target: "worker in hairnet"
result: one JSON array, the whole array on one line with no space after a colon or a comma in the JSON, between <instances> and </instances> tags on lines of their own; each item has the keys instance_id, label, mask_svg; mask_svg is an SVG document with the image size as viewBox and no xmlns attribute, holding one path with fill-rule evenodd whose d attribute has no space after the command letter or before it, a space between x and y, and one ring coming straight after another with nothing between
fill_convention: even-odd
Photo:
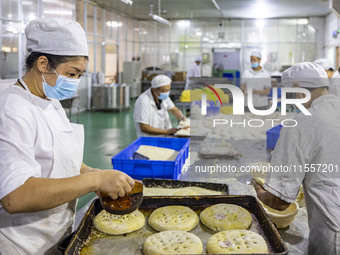
<instances>
[{"instance_id":1,"label":"worker in hairnet","mask_svg":"<svg viewBox=\"0 0 340 255\"><path fill-rule=\"evenodd\" d=\"M263 187L255 183L255 188L259 199L265 204L277 210L285 210L290 204L295 202L301 183L303 186L308 216L308 222L310 231L309 235L308 254L318 255L329 254L340 254L340 169L340 159L339 155L340 147L340 99L333 95L328 94L329 81L325 70L320 66L314 63L300 63L286 70L282 75L282 84L287 87L300 87L310 91L311 98L303 105L312 115L298 114L295 119L299 125L292 127L283 127L273 153L271 162L271 166L279 168L283 166L289 167L290 171L268 172ZM295 93L295 98L305 98L305 93Z\"/></svg>"},{"instance_id":2,"label":"worker in hairnet","mask_svg":"<svg viewBox=\"0 0 340 255\"><path fill-rule=\"evenodd\" d=\"M186 81L185 90L188 90L189 88L190 82L190 78L193 77L201 77L201 72L200 65L202 61L202 58L199 56L198 55L195 59L195 64L194 62L188 71L187 70Z\"/></svg>"},{"instance_id":3,"label":"worker in hairnet","mask_svg":"<svg viewBox=\"0 0 340 255\"><path fill-rule=\"evenodd\" d=\"M256 109L260 110L264 110L268 108L268 100L267 96L270 92L271 88L271 82L270 75L261 65L261 60L262 56L261 51L253 50L250 55L251 68L245 70L242 76L240 88L244 93L246 95L245 98L246 111L249 111L248 104L248 100L247 98L248 94L248 90L251 89L252 93L253 105Z\"/></svg>"},{"instance_id":4,"label":"worker in hairnet","mask_svg":"<svg viewBox=\"0 0 340 255\"><path fill-rule=\"evenodd\" d=\"M82 75L86 70L88 62L88 47L85 33L80 24L72 20L60 18L45 18L31 21L25 29L28 55L26 59L26 72L22 77L0 94L0 197L1 201L0 212L0 255L43 254L57 254L52 248L58 241L72 232L76 206L77 198L91 192L105 192L115 199L122 196L131 191L135 181L125 173L111 169L101 170L83 164L84 129L82 125L70 123L59 101L71 97L76 91Z\"/></svg>"},{"instance_id":5,"label":"worker in hairnet","mask_svg":"<svg viewBox=\"0 0 340 255\"><path fill-rule=\"evenodd\" d=\"M178 121L184 121L187 119L178 108L177 108L169 97L171 85L171 80L168 76L164 75L156 75L151 82L151 87L140 95L137 99L135 104L134 113L134 122L137 133L137 137L143 136L166 135L173 135L180 129L176 128L172 128L171 122L169 116L168 111L170 111Z\"/></svg>"},{"instance_id":6,"label":"worker in hairnet","mask_svg":"<svg viewBox=\"0 0 340 255\"><path fill-rule=\"evenodd\" d=\"M323 67L325 70L328 76L329 80L329 93L338 96L340 96L340 73L336 70L333 69L333 66L329 60L325 58L320 58L322 59L318 59L313 63L315 63Z\"/></svg>"}]
</instances>

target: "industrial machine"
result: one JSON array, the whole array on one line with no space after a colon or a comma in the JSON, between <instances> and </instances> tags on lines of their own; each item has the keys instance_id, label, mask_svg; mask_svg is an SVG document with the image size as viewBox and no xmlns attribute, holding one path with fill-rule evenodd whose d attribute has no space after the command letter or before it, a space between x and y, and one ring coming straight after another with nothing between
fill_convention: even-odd
<instances>
[{"instance_id":1,"label":"industrial machine","mask_svg":"<svg viewBox=\"0 0 340 255\"><path fill-rule=\"evenodd\" d=\"M142 74L141 69L141 62L137 61L124 61L123 64L123 70L122 81L123 85L124 83L131 86L131 91L130 96L131 98L135 98L139 96L142 92L141 81Z\"/></svg>"},{"instance_id":2,"label":"industrial machine","mask_svg":"<svg viewBox=\"0 0 340 255\"><path fill-rule=\"evenodd\" d=\"M130 85L122 84L123 85L113 84L108 84L110 85L102 84L92 85L92 109L97 110L112 110L121 111L130 108Z\"/></svg>"}]
</instances>

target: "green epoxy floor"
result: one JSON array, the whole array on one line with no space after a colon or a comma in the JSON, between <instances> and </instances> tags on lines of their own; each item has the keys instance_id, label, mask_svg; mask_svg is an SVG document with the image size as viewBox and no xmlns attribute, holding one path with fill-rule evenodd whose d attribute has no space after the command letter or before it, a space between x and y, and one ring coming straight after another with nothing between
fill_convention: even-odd
<instances>
[{"instance_id":1,"label":"green epoxy floor","mask_svg":"<svg viewBox=\"0 0 340 255\"><path fill-rule=\"evenodd\" d=\"M89 166L101 169L112 169L111 158L130 144L137 139L133 118L133 108L134 104L132 101L132 106L130 109L120 112L99 112L87 111L79 114L79 123L84 125L85 134L84 157L83 162ZM95 196L95 193L89 193L80 198L78 203L77 210L81 208ZM176 120L170 113L170 117L174 127L176 126ZM75 116L72 116L72 120L74 120Z\"/></svg>"}]
</instances>

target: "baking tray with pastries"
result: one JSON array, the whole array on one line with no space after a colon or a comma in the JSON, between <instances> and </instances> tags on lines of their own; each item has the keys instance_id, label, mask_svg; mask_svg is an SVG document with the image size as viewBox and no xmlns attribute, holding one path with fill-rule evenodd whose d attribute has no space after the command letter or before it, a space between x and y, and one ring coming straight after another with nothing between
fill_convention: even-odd
<instances>
[{"instance_id":1,"label":"baking tray with pastries","mask_svg":"<svg viewBox=\"0 0 340 255\"><path fill-rule=\"evenodd\" d=\"M287 248L275 227L256 198L252 196L208 196L174 197L165 196L153 197L144 197L143 202L139 209L130 215L117 216L108 214L101 206L99 199L93 201L81 222L78 228L68 240L60 244L60 250L64 249L63 254L79 254L83 255L110 254L148 255L169 254L288 254Z\"/></svg>"},{"instance_id":2,"label":"baking tray with pastries","mask_svg":"<svg viewBox=\"0 0 340 255\"><path fill-rule=\"evenodd\" d=\"M204 182L188 181L184 181L168 179L164 179L144 178L143 181L143 196L185 196L208 195L229 195L228 185L221 183Z\"/></svg>"}]
</instances>

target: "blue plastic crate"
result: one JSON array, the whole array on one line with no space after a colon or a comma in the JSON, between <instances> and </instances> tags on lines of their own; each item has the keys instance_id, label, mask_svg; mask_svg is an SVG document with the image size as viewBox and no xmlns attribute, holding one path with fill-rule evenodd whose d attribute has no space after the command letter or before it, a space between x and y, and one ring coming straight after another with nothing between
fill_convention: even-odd
<instances>
[{"instance_id":1,"label":"blue plastic crate","mask_svg":"<svg viewBox=\"0 0 340 255\"><path fill-rule=\"evenodd\" d=\"M189 153L189 146L190 140L185 138L177 138L155 137L140 137L127 147L112 158L112 164L114 169L122 171L129 175L133 178L141 180L144 178L156 178L173 179L177 179L181 172L183 165L184 165ZM166 148L175 150L180 152L179 153L174 161L162 161L138 159L132 159L134 154L138 149L140 145L147 145Z\"/></svg>"},{"instance_id":2,"label":"blue plastic crate","mask_svg":"<svg viewBox=\"0 0 340 255\"><path fill-rule=\"evenodd\" d=\"M266 132L267 138L267 150L274 150L276 144L278 139L279 139L280 131L282 127L282 125L278 125L270 129Z\"/></svg>"}]
</instances>

